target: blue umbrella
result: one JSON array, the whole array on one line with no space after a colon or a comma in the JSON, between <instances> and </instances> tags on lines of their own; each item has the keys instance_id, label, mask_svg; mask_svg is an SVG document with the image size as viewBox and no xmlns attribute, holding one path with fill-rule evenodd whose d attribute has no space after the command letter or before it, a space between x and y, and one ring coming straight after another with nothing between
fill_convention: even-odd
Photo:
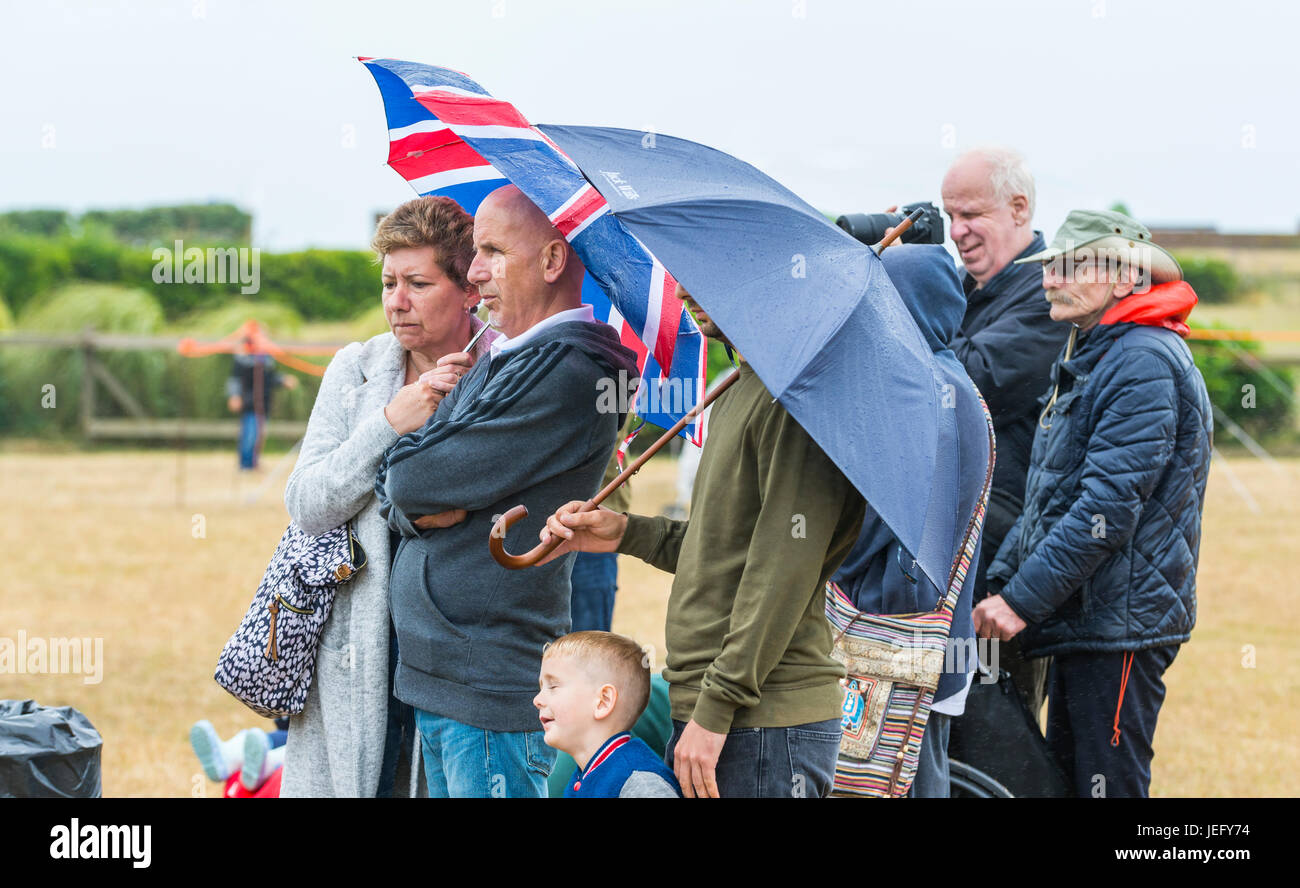
<instances>
[{"instance_id":1,"label":"blue umbrella","mask_svg":"<svg viewBox=\"0 0 1300 888\"><path fill-rule=\"evenodd\" d=\"M615 217L659 258L727 335L767 387L854 484L938 588L946 589L954 554L969 515L959 515L956 412L944 404L944 379L931 351L876 256L799 197L753 167L725 153L686 140L614 128L539 126L577 165L608 202Z\"/></svg>"}]
</instances>

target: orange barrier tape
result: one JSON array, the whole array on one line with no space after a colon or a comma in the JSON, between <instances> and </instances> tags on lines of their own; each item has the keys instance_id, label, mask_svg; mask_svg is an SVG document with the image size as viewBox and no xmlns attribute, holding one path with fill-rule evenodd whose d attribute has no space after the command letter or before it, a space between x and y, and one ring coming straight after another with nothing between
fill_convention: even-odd
<instances>
[{"instance_id":1,"label":"orange barrier tape","mask_svg":"<svg viewBox=\"0 0 1300 888\"><path fill-rule=\"evenodd\" d=\"M323 376L326 367L298 359L267 337L255 321L245 321L238 330L214 342L201 343L191 338L182 339L177 346L178 353L187 357L198 357L216 354L241 352L245 350L244 340L250 340L252 353L270 355L287 367L316 376ZM317 346L295 350L302 354L333 355L338 349Z\"/></svg>"},{"instance_id":2,"label":"orange barrier tape","mask_svg":"<svg viewBox=\"0 0 1300 888\"><path fill-rule=\"evenodd\" d=\"M1267 341L1300 341L1300 331L1290 330L1255 331L1249 330L1232 330L1192 328L1187 338L1204 340Z\"/></svg>"}]
</instances>

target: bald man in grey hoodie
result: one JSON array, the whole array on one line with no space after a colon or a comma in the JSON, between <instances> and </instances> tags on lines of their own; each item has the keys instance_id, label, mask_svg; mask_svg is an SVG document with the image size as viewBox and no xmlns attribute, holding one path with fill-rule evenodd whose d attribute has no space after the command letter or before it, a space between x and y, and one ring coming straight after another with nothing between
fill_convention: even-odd
<instances>
[{"instance_id":1,"label":"bald man in grey hoodie","mask_svg":"<svg viewBox=\"0 0 1300 888\"><path fill-rule=\"evenodd\" d=\"M487 542L495 517L522 502L531 514L512 529L506 543L534 540L548 516L565 502L594 495L625 415L597 409L602 378L637 377L635 357L609 325L594 321L591 308L580 303L584 268L569 244L538 208L513 185L486 197L474 221L475 256L467 278L477 285L491 324L505 335L457 383L422 430L400 438L381 464L376 484L381 512L401 538L390 577L390 606L398 640L395 696L415 707L430 797L543 796L555 753L544 742L533 701L543 646L569 631L572 555L521 571L505 570L490 557Z\"/></svg>"}]
</instances>

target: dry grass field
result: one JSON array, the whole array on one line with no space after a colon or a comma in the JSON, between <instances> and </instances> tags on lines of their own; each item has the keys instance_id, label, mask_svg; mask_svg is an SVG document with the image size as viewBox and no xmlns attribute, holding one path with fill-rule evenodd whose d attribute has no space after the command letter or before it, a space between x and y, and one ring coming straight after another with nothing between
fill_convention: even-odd
<instances>
[{"instance_id":1,"label":"dry grass field","mask_svg":"<svg viewBox=\"0 0 1300 888\"><path fill-rule=\"evenodd\" d=\"M85 454L10 445L0 453L0 524L8 566L0 594L0 637L86 637L103 639L102 677L55 674L0 674L0 696L78 707L103 734L104 795L112 796L218 796L220 788L204 779L188 746L188 728L197 718L210 718L224 736L251 724L264 724L211 681L216 655L240 618L288 519L280 499L285 475L238 478L233 452L176 453L160 451ZM1300 519L1300 461L1283 461L1278 471L1248 456L1215 467L1211 477L1201 558L1198 627L1167 675L1169 691L1157 734L1152 793L1158 796L1300 796L1300 752L1295 741L1300 690L1294 556ZM663 621L670 577L637 561L623 559L614 628L663 650ZM634 509L655 514L672 499L674 462L661 456L635 479ZM260 485L264 488L255 505L245 501Z\"/></svg>"}]
</instances>

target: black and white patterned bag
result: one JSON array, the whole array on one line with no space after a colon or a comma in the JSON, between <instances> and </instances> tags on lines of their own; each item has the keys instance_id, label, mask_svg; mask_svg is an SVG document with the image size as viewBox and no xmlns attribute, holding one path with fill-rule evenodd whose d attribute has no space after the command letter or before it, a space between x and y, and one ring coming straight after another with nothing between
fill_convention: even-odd
<instances>
[{"instance_id":1,"label":"black and white patterned bag","mask_svg":"<svg viewBox=\"0 0 1300 888\"><path fill-rule=\"evenodd\" d=\"M314 675L318 645L338 588L352 579L366 564L366 556L347 523L314 538L291 523L278 545L245 617L222 651L213 679L261 716L276 717L301 713Z\"/></svg>"}]
</instances>

